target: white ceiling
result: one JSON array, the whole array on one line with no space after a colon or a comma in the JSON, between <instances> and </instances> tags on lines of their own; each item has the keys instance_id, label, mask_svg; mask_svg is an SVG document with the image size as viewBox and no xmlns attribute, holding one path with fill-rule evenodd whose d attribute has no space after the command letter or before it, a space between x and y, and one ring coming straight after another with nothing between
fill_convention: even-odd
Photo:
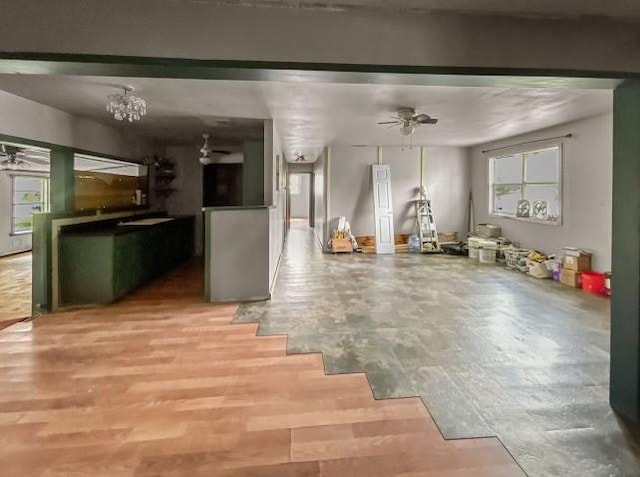
<instances>
[{"instance_id":1,"label":"white ceiling","mask_svg":"<svg viewBox=\"0 0 640 477\"><path fill-rule=\"evenodd\" d=\"M273 118L287 158L292 161L300 151L309 159L315 158L323 146L331 143L357 145L400 145L404 142L397 130L378 126L376 122L386 120L401 107L413 107L440 120L437 125L420 127L413 136L413 144L427 145L468 146L480 144L611 111L612 99L610 90L591 90L524 88L418 86L369 84L342 84L299 82L273 82L127 78L125 83L136 88L136 93L148 101L148 116L138 123L120 123L111 118L105 109L106 96L124 81L120 78L20 75L0 75L0 88L7 91L68 112L159 139L166 144L199 144L201 133L210 132L214 139L212 146L221 148L243 137L262 134L261 119Z\"/></svg>"},{"instance_id":2,"label":"white ceiling","mask_svg":"<svg viewBox=\"0 0 640 477\"><path fill-rule=\"evenodd\" d=\"M412 13L423 12L439 12L465 14L491 14L551 18L574 18L588 16L598 16L630 20L640 18L640 3L636 0L241 0L186 0L219 5L248 6L342 10L361 9L391 11L403 11Z\"/></svg>"}]
</instances>

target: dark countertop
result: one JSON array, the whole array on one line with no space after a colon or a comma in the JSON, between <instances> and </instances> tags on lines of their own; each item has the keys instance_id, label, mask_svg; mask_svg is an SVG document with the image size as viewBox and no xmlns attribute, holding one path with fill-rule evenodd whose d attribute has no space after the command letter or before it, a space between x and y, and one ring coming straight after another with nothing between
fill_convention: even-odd
<instances>
[{"instance_id":1,"label":"dark countertop","mask_svg":"<svg viewBox=\"0 0 640 477\"><path fill-rule=\"evenodd\" d=\"M241 206L215 206L203 207L201 211L206 212L214 211L212 212L221 211L226 211L230 210L234 211L249 210L264 209L268 209L272 206L262 205L243 205Z\"/></svg>"},{"instance_id":2,"label":"dark countertop","mask_svg":"<svg viewBox=\"0 0 640 477\"><path fill-rule=\"evenodd\" d=\"M126 222L154 218L173 219L169 221L166 221L151 225L118 225L118 223L99 226L94 225L85 229L80 229L75 226L73 230L65 231L63 230L61 234L63 237L67 236L106 236L127 234L164 226L182 221L195 219L195 216L159 216L155 217L132 217Z\"/></svg>"}]
</instances>

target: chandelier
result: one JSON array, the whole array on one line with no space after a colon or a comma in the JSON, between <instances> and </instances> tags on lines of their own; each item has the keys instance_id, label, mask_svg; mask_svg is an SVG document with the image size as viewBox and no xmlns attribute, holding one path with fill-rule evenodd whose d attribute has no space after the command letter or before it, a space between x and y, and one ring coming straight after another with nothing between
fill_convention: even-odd
<instances>
[{"instance_id":1,"label":"chandelier","mask_svg":"<svg viewBox=\"0 0 640 477\"><path fill-rule=\"evenodd\" d=\"M131 122L139 120L147 114L146 102L145 100L132 94L134 90L132 87L123 87L123 93L119 93L108 95L106 108L109 113L113 114L114 118L119 121L127 120Z\"/></svg>"}]
</instances>

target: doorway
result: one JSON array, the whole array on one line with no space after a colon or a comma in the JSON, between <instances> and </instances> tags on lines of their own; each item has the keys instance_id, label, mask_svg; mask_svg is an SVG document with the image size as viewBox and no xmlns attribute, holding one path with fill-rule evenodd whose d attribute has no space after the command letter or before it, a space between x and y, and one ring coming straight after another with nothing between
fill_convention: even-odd
<instances>
[{"instance_id":1,"label":"doorway","mask_svg":"<svg viewBox=\"0 0 640 477\"><path fill-rule=\"evenodd\" d=\"M48 212L50 208L49 187L49 150L6 142L1 142L0 147L0 210L2 219L0 223L0 292L3 297L0 313L0 330L32 315L32 246L33 214Z\"/></svg>"},{"instance_id":2,"label":"doorway","mask_svg":"<svg viewBox=\"0 0 640 477\"><path fill-rule=\"evenodd\" d=\"M311 227L313 226L313 214L312 210L313 200L312 196L313 192L312 179L312 173L291 173L289 176L289 199L290 207L289 212L291 223Z\"/></svg>"}]
</instances>

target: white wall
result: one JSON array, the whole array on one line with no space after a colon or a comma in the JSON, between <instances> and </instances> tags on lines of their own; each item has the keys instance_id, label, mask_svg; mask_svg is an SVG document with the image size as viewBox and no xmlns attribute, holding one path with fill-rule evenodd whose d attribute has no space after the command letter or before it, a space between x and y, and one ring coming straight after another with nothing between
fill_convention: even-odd
<instances>
[{"instance_id":1,"label":"white wall","mask_svg":"<svg viewBox=\"0 0 640 477\"><path fill-rule=\"evenodd\" d=\"M566 20L480 15L430 14L406 14L360 10L350 11L333 11L329 9L257 8L219 7L216 2L163 0L66 0L62 9L57 1L21 0L2 3L3 26L0 30L0 44L5 52L48 52L182 58L283 61L393 65L426 65L480 67L548 68L562 71L585 70L640 72L640 55L630 53L640 50L640 29L635 23L585 17Z\"/></svg>"},{"instance_id":2,"label":"white wall","mask_svg":"<svg viewBox=\"0 0 640 477\"><path fill-rule=\"evenodd\" d=\"M490 222L501 226L504 235L526 246L548 253L561 253L563 246L576 246L594 251L593 269L604 271L611 269L612 178L613 144L613 118L611 113L471 148L471 164L475 219L476 223ZM490 154L482 154L482 150L533 140L562 135L573 132L574 138L563 140L562 224L557 226L531 223L489 215L488 164ZM536 143L536 147L546 143Z\"/></svg>"},{"instance_id":3,"label":"white wall","mask_svg":"<svg viewBox=\"0 0 640 477\"><path fill-rule=\"evenodd\" d=\"M136 137L87 119L76 117L59 110L5 92L0 90L0 134L76 148L98 153L108 154L128 158L139 158L151 151L152 145L147 141L140 140ZM8 173L0 172L0 255L31 249L31 234L10 237L11 226L10 222L11 214L11 183Z\"/></svg>"},{"instance_id":4,"label":"white wall","mask_svg":"<svg viewBox=\"0 0 640 477\"><path fill-rule=\"evenodd\" d=\"M269 251L270 219L269 208L263 206L249 209L243 208L210 209L205 212L210 218L210 255L207 257L210 275L209 284L209 298L213 301L235 301L267 299L270 292L269 267Z\"/></svg>"},{"instance_id":5,"label":"white wall","mask_svg":"<svg viewBox=\"0 0 640 477\"><path fill-rule=\"evenodd\" d=\"M125 158L134 159L139 158L148 153L151 146L149 142L141 140L132 134L127 134L121 131L87 119L77 117L61 111L24 98L0 91L0 133L53 144L72 147L98 153L108 154Z\"/></svg>"},{"instance_id":6,"label":"white wall","mask_svg":"<svg viewBox=\"0 0 640 477\"><path fill-rule=\"evenodd\" d=\"M290 197L291 204L290 207L290 213L292 218L308 218L310 213L310 184L311 174L290 174L292 179L295 175L299 183L298 193L294 194L291 190Z\"/></svg>"},{"instance_id":7,"label":"white wall","mask_svg":"<svg viewBox=\"0 0 640 477\"><path fill-rule=\"evenodd\" d=\"M285 187L287 170L287 164L282 150L277 131L272 120L265 120L265 168L270 169L270 174L265 169L265 201L271 196L272 204L269 210L269 278L270 289L273 287L279 262L284 248L286 220L287 196ZM276 167L280 167L279 175L276 172ZM275 160L280 155L280 161ZM268 175L271 180L266 180Z\"/></svg>"},{"instance_id":8,"label":"white wall","mask_svg":"<svg viewBox=\"0 0 640 477\"><path fill-rule=\"evenodd\" d=\"M170 185L177 190L163 202L169 215L195 215L195 251L196 255L203 255L203 218L202 214L203 196L203 169L198 160L200 155L198 146L170 146L166 148L166 156L176 163L176 178Z\"/></svg>"},{"instance_id":9,"label":"white wall","mask_svg":"<svg viewBox=\"0 0 640 477\"><path fill-rule=\"evenodd\" d=\"M327 190L328 182L327 178L328 168L328 159L329 151L325 147L313 165L314 177L314 233L324 249L327 245L328 231L327 218L328 194Z\"/></svg>"},{"instance_id":10,"label":"white wall","mask_svg":"<svg viewBox=\"0 0 640 477\"><path fill-rule=\"evenodd\" d=\"M378 163L378 147L356 147L339 145L332 147L330 170L330 228L334 228L338 217L343 216L349 221L354 235L374 235L373 204L371 165ZM437 227L440 232L457 232L463 236L466 232L467 201L469 186L469 169L467 152L464 148L446 147L424 147L424 182L428 189L432 201ZM394 213L395 234L408 233L415 233L415 212L412 200L417 198L420 184L420 146L415 146L411 149L395 147L382 147L382 164L388 164L391 168L391 183Z\"/></svg>"}]
</instances>

